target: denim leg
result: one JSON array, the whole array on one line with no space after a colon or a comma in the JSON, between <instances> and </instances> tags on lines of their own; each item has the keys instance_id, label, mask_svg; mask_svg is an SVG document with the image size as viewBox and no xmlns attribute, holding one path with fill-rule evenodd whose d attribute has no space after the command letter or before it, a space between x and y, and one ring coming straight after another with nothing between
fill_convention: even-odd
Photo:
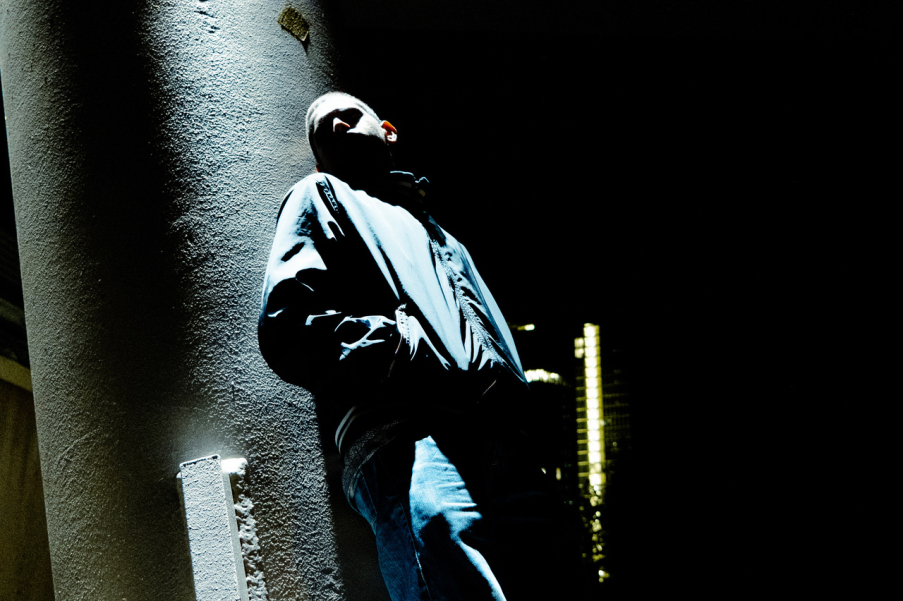
<instances>
[{"instance_id":1,"label":"denim leg","mask_svg":"<svg viewBox=\"0 0 903 601\"><path fill-rule=\"evenodd\" d=\"M532 457L529 440L516 432L502 428L464 428L439 430L433 436L443 456L447 457L465 483L467 493L476 505L481 518L473 526L462 530L461 539L466 545L479 551L488 564L507 601L531 601L535 599L574 600L587 598L586 577L582 568L574 524L569 524L564 512L564 507L550 479L544 475Z\"/></svg>"},{"instance_id":2,"label":"denim leg","mask_svg":"<svg viewBox=\"0 0 903 601\"><path fill-rule=\"evenodd\" d=\"M363 466L351 504L367 519L375 533L381 571L393 601L531 601L535 599L586 599L584 579L576 546L567 534L559 499L537 466L524 458L528 455L522 443L503 436L458 430L412 440L396 441L379 451Z\"/></svg>"},{"instance_id":3,"label":"denim leg","mask_svg":"<svg viewBox=\"0 0 903 601\"><path fill-rule=\"evenodd\" d=\"M483 518L457 468L441 451L432 437L427 437L415 442L415 457L410 489L410 504L413 536L420 555L420 562L433 599L503 601L505 597L494 574L479 548L485 548L487 543L483 531Z\"/></svg>"},{"instance_id":4,"label":"denim leg","mask_svg":"<svg viewBox=\"0 0 903 601\"><path fill-rule=\"evenodd\" d=\"M363 467L356 483L352 505L368 522L375 535L380 570L392 601L432 601L424 580L410 524L407 487L404 481L398 482L378 451Z\"/></svg>"},{"instance_id":5,"label":"denim leg","mask_svg":"<svg viewBox=\"0 0 903 601\"><path fill-rule=\"evenodd\" d=\"M370 524L376 538L380 568L393 601L505 601L500 586L479 548L487 545L482 532L482 517L457 469L439 449L431 436L393 447L390 451L381 450L365 464L357 481L352 505Z\"/></svg>"}]
</instances>

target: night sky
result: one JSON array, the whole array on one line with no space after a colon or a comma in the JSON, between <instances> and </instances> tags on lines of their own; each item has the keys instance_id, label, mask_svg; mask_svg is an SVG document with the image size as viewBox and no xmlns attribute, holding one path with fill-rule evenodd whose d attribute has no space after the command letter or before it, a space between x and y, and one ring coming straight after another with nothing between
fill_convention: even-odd
<instances>
[{"instance_id":1,"label":"night sky","mask_svg":"<svg viewBox=\"0 0 903 601\"><path fill-rule=\"evenodd\" d=\"M643 599L686 590L701 598L740 598L773 590L799 578L831 579L832 515L825 502L830 420L835 395L830 366L847 353L851 292L861 280L862 215L886 195L880 183L893 164L885 145L899 64L887 44L843 30L810 30L784 21L784 27L733 36L715 28L688 35L621 36L549 36L357 31L344 46L355 69L347 90L362 97L399 129L398 166L431 178L435 219L467 246L510 323L534 323L537 343L520 348L525 367L544 367L572 377L572 340L583 322L599 323L603 347L623 351L632 406L633 459L618 502L620 528L611 599Z\"/></svg>"},{"instance_id":2,"label":"night sky","mask_svg":"<svg viewBox=\"0 0 903 601\"><path fill-rule=\"evenodd\" d=\"M521 350L525 367L544 367L571 376L572 339L583 322L600 323L602 345L626 353L632 409L635 463L624 515L626 566L620 577L628 599L683 590L697 597L742 598L752 590L765 591L802 572L825 574L824 550L812 538L825 535L809 502L816 477L810 466L822 456L803 430L821 402L820 359L837 339L843 294L858 281L858 218L865 204L884 197L878 182L892 164L883 147L901 67L880 16L854 27L835 11L823 20L807 20L802 13L782 13L770 21L664 19L648 36L636 25L624 36L609 22L601 35L346 30L343 42L346 90L363 98L398 128L397 166L431 179L431 210L439 223L466 244L510 324L535 323L542 342ZM2 226L12 227L5 195Z\"/></svg>"}]
</instances>

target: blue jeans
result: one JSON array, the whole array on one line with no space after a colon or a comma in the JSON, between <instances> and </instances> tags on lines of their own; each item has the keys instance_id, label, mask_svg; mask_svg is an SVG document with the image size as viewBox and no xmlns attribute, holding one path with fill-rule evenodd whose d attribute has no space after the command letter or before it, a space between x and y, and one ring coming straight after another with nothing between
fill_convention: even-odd
<instances>
[{"instance_id":1,"label":"blue jeans","mask_svg":"<svg viewBox=\"0 0 903 601\"><path fill-rule=\"evenodd\" d=\"M575 543L568 539L559 500L539 469L523 459L524 449L504 438L472 432L418 436L391 442L364 464L357 479L351 504L369 523L375 534L381 572L393 601L462 601L581 598L583 578Z\"/></svg>"}]
</instances>

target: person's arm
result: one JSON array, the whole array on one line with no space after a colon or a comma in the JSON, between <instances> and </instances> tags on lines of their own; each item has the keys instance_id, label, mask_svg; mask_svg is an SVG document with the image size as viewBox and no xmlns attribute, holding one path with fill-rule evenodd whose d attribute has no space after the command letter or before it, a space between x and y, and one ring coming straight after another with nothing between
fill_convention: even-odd
<instances>
[{"instance_id":1,"label":"person's arm","mask_svg":"<svg viewBox=\"0 0 903 601\"><path fill-rule=\"evenodd\" d=\"M388 374L399 340L393 305L398 303L372 277L372 258L358 242L356 232L342 230L351 228L350 222L342 220L318 188L317 181L325 182L325 176L314 176L304 180L289 193L279 217L264 284L262 306L258 329L260 349L268 364L282 379L316 392L338 379L353 378L358 385L369 381L378 382Z\"/></svg>"}]
</instances>

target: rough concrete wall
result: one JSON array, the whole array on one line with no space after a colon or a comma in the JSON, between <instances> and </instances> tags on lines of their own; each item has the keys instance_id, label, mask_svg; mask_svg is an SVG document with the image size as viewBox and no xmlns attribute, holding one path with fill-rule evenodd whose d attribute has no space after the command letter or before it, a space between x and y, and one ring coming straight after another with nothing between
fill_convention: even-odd
<instances>
[{"instance_id":1,"label":"rough concrete wall","mask_svg":"<svg viewBox=\"0 0 903 601\"><path fill-rule=\"evenodd\" d=\"M276 23L284 0L165 0L147 3L9 0L0 13L0 64L3 86L54 582L58 599L192 599L191 567L174 477L180 462L215 453L247 457L270 599L338 599L344 597L313 405L303 392L280 382L265 366L256 348L256 322L261 282L279 203L289 187L313 168L303 129L304 110L313 97L337 84L329 19L315 2L291 2L311 22L310 38L304 46Z\"/></svg>"},{"instance_id":2,"label":"rough concrete wall","mask_svg":"<svg viewBox=\"0 0 903 601\"><path fill-rule=\"evenodd\" d=\"M38 446L32 394L26 390L0 379L0 491L4 491L0 518L0 599L14 599L18 601L50 601L54 600L41 474L38 456Z\"/></svg>"}]
</instances>

